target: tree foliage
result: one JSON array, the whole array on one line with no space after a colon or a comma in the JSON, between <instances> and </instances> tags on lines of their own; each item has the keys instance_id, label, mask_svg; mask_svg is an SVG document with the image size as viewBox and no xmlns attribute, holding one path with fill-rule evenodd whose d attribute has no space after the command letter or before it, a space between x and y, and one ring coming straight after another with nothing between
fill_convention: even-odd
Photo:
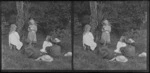
<instances>
[{"instance_id":1,"label":"tree foliage","mask_svg":"<svg viewBox=\"0 0 150 73\"><path fill-rule=\"evenodd\" d=\"M28 27L28 22L30 17L33 18L34 18L38 25L38 31L40 31L44 33L46 34L44 35L46 35L55 30L56 32L56 29L69 29L68 26L69 28L71 24L68 22L71 20L71 16L70 12L71 7L70 7L71 2L62 2L46 1L40 2L42 1L31 2L33 1L24 1L24 5L23 10L24 10L24 14L23 17L24 15L25 26L23 26L23 28L26 27L24 28ZM18 18L17 15L17 9L16 4L13 0L12 2L10 1L7 2L3 1L1 6L2 8L2 13L6 19L5 19L9 24L16 23L16 18Z\"/></svg>"},{"instance_id":2,"label":"tree foliage","mask_svg":"<svg viewBox=\"0 0 150 73\"><path fill-rule=\"evenodd\" d=\"M144 19L145 21L145 14L146 16L145 12L148 12L148 5L149 5L147 1L97 1L98 5L97 9L98 17L98 26L96 30L99 31L101 31L101 25L102 27L101 23L104 18L108 19L110 22L112 26L112 32L114 32L118 34L123 35L121 34L132 29L140 29L141 26L144 25L143 22ZM91 4L84 2L82 3L86 3L84 5L77 2L76 1L74 11L76 12L75 14L79 15L80 13L84 13L83 16L84 18L84 14L88 14L91 15L90 11L87 11L90 9L89 5ZM88 21L85 17L83 20ZM83 17L78 17L79 19ZM82 7L82 6L86 6L87 7ZM86 8L88 9L85 9ZM82 21L81 22L82 24ZM146 24L145 25L146 27Z\"/></svg>"},{"instance_id":3,"label":"tree foliage","mask_svg":"<svg viewBox=\"0 0 150 73\"><path fill-rule=\"evenodd\" d=\"M17 16L16 23L18 27L18 29L17 30L21 37L22 35L22 28L24 25L24 8L23 10L24 6L24 2L22 1L18 2L16 2L17 12Z\"/></svg>"},{"instance_id":4,"label":"tree foliage","mask_svg":"<svg viewBox=\"0 0 150 73\"><path fill-rule=\"evenodd\" d=\"M92 26L91 30L93 33L98 24L97 13L97 2L95 1L90 1L90 8L91 12L90 23L91 27Z\"/></svg>"}]
</instances>

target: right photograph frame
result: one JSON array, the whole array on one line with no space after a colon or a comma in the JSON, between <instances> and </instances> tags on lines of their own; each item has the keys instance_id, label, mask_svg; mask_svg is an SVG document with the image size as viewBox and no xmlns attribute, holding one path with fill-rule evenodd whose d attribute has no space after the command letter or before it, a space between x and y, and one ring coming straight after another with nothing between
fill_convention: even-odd
<instances>
[{"instance_id":1,"label":"right photograph frame","mask_svg":"<svg viewBox=\"0 0 150 73\"><path fill-rule=\"evenodd\" d=\"M73 69L76 70L148 70L148 60L149 60L147 55L149 54L148 45L148 28L147 27L149 23L148 18L149 20L148 14L149 16L149 5L148 1L74 1L73 4L73 17L74 21L73 24L74 28L73 33L74 31L73 38Z\"/></svg>"}]
</instances>

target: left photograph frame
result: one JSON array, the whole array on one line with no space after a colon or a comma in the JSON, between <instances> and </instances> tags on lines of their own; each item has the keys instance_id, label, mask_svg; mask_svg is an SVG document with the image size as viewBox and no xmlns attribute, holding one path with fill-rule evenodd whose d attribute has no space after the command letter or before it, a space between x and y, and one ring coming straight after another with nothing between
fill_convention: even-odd
<instances>
[{"instance_id":1,"label":"left photograph frame","mask_svg":"<svg viewBox=\"0 0 150 73\"><path fill-rule=\"evenodd\" d=\"M71 26L71 1L1 1L1 52L1 69L4 70L72 70L72 44L71 42L72 38L71 33L72 35Z\"/></svg>"}]
</instances>

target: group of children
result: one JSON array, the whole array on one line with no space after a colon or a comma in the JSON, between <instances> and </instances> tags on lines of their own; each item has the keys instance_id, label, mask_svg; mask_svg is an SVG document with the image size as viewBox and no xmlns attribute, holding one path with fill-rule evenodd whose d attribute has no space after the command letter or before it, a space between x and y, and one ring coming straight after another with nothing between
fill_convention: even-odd
<instances>
[{"instance_id":1,"label":"group of children","mask_svg":"<svg viewBox=\"0 0 150 73\"><path fill-rule=\"evenodd\" d=\"M86 26L85 24L83 35L83 46L85 50L88 45L93 52L97 46L97 44L94 40L94 37L91 31L91 26L87 24ZM111 25L110 24L108 21L109 20L105 20L103 21L102 34L100 42L101 40L101 44L102 42L104 47L105 46L109 44L110 44L111 41L110 40Z\"/></svg>"},{"instance_id":2,"label":"group of children","mask_svg":"<svg viewBox=\"0 0 150 73\"><path fill-rule=\"evenodd\" d=\"M110 59L110 61L116 60L122 62L126 62L129 60L125 57L131 57L129 58L133 57L132 58L134 57L136 53L135 46L135 42L132 38L125 36L121 36L119 41L117 42L116 49L112 51L110 51L109 47L108 49L108 44L110 44L110 38L111 26L109 22L107 21L109 20L104 20L103 23L102 34L100 42L104 44L103 45L102 47L97 47L100 45L96 45L98 44L94 41L94 37L91 31L90 32L91 26L89 25L85 25L85 27L83 35L83 47L84 49L91 48L89 49L93 51L97 48L98 49L100 49L99 52L104 54L100 54L104 57L105 57L109 55L111 55L109 59ZM113 54L110 54L110 52L113 52ZM105 48L104 50L101 48Z\"/></svg>"},{"instance_id":3,"label":"group of children","mask_svg":"<svg viewBox=\"0 0 150 73\"><path fill-rule=\"evenodd\" d=\"M61 54L61 47L62 46L58 45L61 41L57 38L53 38L52 36L47 35L47 36L44 42L43 43L42 50L41 48L40 52L48 55L43 55L36 59L39 60L44 60L46 59L44 58L49 58L45 60L48 60L52 61L52 57L49 56L51 55L60 56ZM118 59L123 59L127 61L125 57L124 56L132 57L135 56L135 44L134 46L135 41L133 39L129 38L128 38L125 36L121 36L121 37L116 46L116 48L113 52L116 54L123 54L120 56L116 56L115 59L120 58ZM24 44L20 41L20 37L17 31L16 32L17 26L14 24L12 24L10 29L9 36L9 45L11 50L14 47L18 50L22 49L22 47ZM83 45L84 49L87 49L88 45L92 51L94 51L98 45L97 44L94 40L94 37L91 31L89 30L91 30L91 26L90 25L86 25L85 28L85 30L83 34ZM105 20L103 21L103 25L102 32L101 41L103 44L103 46L108 46L106 45L110 44L110 38L111 26L109 22L107 21L109 20ZM29 47L30 45L33 49L35 47L32 47L33 43L36 43L37 41L36 35L37 29L37 25L33 19L32 20L31 18L30 23L28 30L29 31L27 41L28 39ZM69 52L64 55L65 56L71 56L72 54L72 52ZM114 61L114 58L113 59Z\"/></svg>"},{"instance_id":4,"label":"group of children","mask_svg":"<svg viewBox=\"0 0 150 73\"><path fill-rule=\"evenodd\" d=\"M33 19L30 20L28 31L30 32L28 34L26 43L24 43L20 41L20 37L17 31L16 32L17 26L15 24L11 24L10 28L9 37L9 43L10 49L14 49L14 48L18 50L22 51L22 53L27 55L29 57L33 57L33 55L35 56L35 50L38 50L35 47L35 45L37 42L36 34L37 30L37 25ZM47 35L47 36L44 42L43 43L42 50L41 48L39 53L36 54L38 54L37 57L35 57L36 61L42 60L45 61L49 62L53 61L53 59L54 55L55 57L57 56L61 56L61 46L57 44L61 42L58 38L50 37L52 36ZM71 56L72 54L72 52L69 52L64 55L65 56ZM53 57L51 57L52 55ZM26 44L27 43L29 44Z\"/></svg>"}]
</instances>

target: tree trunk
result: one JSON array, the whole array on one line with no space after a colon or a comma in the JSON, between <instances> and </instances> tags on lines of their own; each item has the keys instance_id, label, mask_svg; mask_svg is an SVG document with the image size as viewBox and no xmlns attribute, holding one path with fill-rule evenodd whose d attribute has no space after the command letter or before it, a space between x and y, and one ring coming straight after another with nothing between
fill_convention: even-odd
<instances>
[{"instance_id":1,"label":"tree trunk","mask_svg":"<svg viewBox=\"0 0 150 73\"><path fill-rule=\"evenodd\" d=\"M91 32L95 32L94 31L98 24L97 17L97 2L95 1L90 1L90 7L91 13L90 24L92 28L91 27Z\"/></svg>"},{"instance_id":2,"label":"tree trunk","mask_svg":"<svg viewBox=\"0 0 150 73\"><path fill-rule=\"evenodd\" d=\"M102 3L98 4L98 12L97 17L98 15L98 24L102 24L101 23L105 15L102 11L105 5L105 4L101 2Z\"/></svg>"},{"instance_id":3,"label":"tree trunk","mask_svg":"<svg viewBox=\"0 0 150 73\"><path fill-rule=\"evenodd\" d=\"M23 8L24 4L23 1L17 1L16 3L17 11L18 15L17 13L16 23L18 28L17 29L18 32L21 37L22 35L22 28L24 25L24 12Z\"/></svg>"},{"instance_id":4,"label":"tree trunk","mask_svg":"<svg viewBox=\"0 0 150 73\"><path fill-rule=\"evenodd\" d=\"M97 15L94 15L98 17L95 17L97 21L96 22L96 23L93 28L92 30L93 34L95 37L95 41L98 42L99 42L101 35L101 25L102 27L101 23L104 17L104 13L102 11L104 7L105 4L101 2L102 3L100 3L96 5L97 7L96 6L97 10L94 11L98 11L94 13Z\"/></svg>"},{"instance_id":5,"label":"tree trunk","mask_svg":"<svg viewBox=\"0 0 150 73\"><path fill-rule=\"evenodd\" d=\"M30 6L31 8L31 3L27 2L25 3L24 4L24 19L25 23L28 23L30 17L29 10Z\"/></svg>"},{"instance_id":6,"label":"tree trunk","mask_svg":"<svg viewBox=\"0 0 150 73\"><path fill-rule=\"evenodd\" d=\"M22 1L20 2L16 2L17 10L18 14L17 15L17 23L16 21L18 28L17 30L20 36L22 41L25 41L26 37L27 39L27 35L28 29L27 31L28 27L28 21L30 16L29 11L29 7L30 9L31 4L27 2L26 3Z\"/></svg>"},{"instance_id":7,"label":"tree trunk","mask_svg":"<svg viewBox=\"0 0 150 73\"><path fill-rule=\"evenodd\" d=\"M104 7L104 3L101 3L98 5L98 3L96 1L92 1L90 2L91 18L90 18L90 24L92 27L91 31L94 33L96 28L98 27L98 24L101 24L101 22L104 17L104 15L102 11ZM99 8L98 7L99 7ZM100 25L99 26L100 26ZM99 28L98 28L99 29Z\"/></svg>"}]
</instances>

